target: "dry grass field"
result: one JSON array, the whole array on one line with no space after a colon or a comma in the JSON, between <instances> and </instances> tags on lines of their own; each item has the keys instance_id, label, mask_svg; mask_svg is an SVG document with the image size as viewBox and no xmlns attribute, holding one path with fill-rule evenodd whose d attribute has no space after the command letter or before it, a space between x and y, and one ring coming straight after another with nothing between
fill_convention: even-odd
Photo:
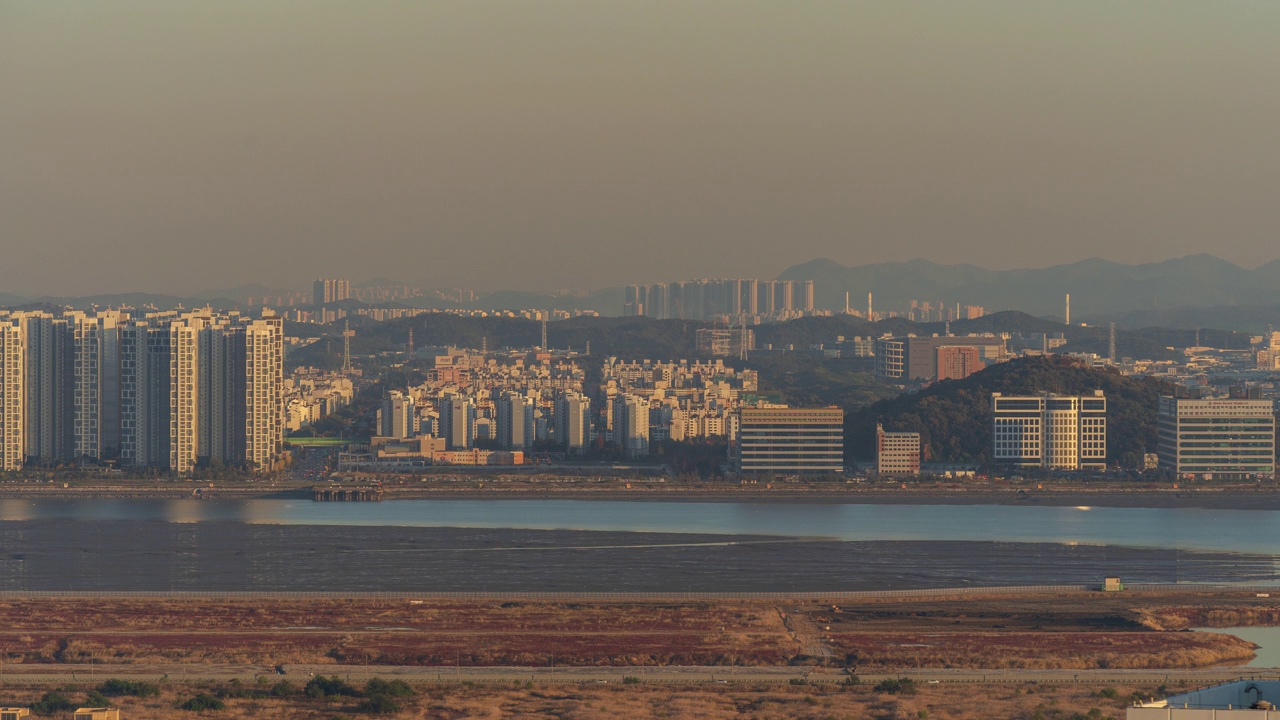
<instances>
[{"instance_id":1,"label":"dry grass field","mask_svg":"<svg viewBox=\"0 0 1280 720\"><path fill-rule=\"evenodd\" d=\"M1190 668L1247 661L1254 646L1231 636L1173 631L1196 625L1266 624L1280 618L1280 607L1243 593L1169 596L1081 594L1068 595L868 600L846 605L752 601L650 603L299 599L179 600L8 599L0 602L0 661L9 664L72 663L212 663L460 666L850 665L880 672L900 668Z\"/></svg>"},{"instance_id":2,"label":"dry grass field","mask_svg":"<svg viewBox=\"0 0 1280 720\"><path fill-rule=\"evenodd\" d=\"M714 720L747 717L768 720L897 720L934 718L952 720L1084 720L1121 717L1133 694L1146 697L1156 693L1157 688L1130 686L1103 688L1067 685L922 685L911 694L891 694L868 686L710 685L683 687L648 685L499 685L493 684L417 686L412 696L398 699L399 709L379 716L365 712L358 697L309 698L299 694L277 697L268 686L231 686L224 684L173 684L164 684L159 695L145 698L121 697L113 701L127 720L168 720L192 718L299 720L332 720L377 717L406 719L523 718L534 720L593 720L669 718ZM0 704L26 705L38 701L48 688L0 687ZM224 699L225 709L200 712L176 709L201 691ZM81 702L93 686L75 686L61 690L70 700Z\"/></svg>"}]
</instances>

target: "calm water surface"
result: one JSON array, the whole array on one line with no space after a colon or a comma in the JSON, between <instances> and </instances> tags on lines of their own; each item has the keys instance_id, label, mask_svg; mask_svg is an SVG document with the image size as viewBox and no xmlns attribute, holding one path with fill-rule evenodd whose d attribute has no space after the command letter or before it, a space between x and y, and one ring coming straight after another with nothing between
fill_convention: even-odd
<instances>
[{"instance_id":1,"label":"calm water surface","mask_svg":"<svg viewBox=\"0 0 1280 720\"><path fill-rule=\"evenodd\" d=\"M1246 665L1250 667L1273 668L1280 668L1280 627L1241 627L1239 628L1196 628L1200 632L1213 632L1233 635L1260 646L1256 651L1256 658Z\"/></svg>"},{"instance_id":2,"label":"calm water surface","mask_svg":"<svg viewBox=\"0 0 1280 720\"><path fill-rule=\"evenodd\" d=\"M1280 545L1280 511L962 505L867 505L845 504L660 502L543 500L399 500L376 503L319 503L304 499L206 500L116 500L0 500L0 521L46 520L196 523L213 522L278 525L362 526L647 532L830 538L847 541L984 541L1097 545L1275 555Z\"/></svg>"}]
</instances>

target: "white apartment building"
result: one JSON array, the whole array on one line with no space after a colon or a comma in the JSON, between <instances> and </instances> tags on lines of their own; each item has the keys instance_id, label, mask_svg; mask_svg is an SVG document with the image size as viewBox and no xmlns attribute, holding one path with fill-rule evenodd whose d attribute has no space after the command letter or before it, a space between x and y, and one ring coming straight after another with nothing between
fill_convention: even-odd
<instances>
[{"instance_id":1,"label":"white apartment building","mask_svg":"<svg viewBox=\"0 0 1280 720\"><path fill-rule=\"evenodd\" d=\"M627 457L641 457L649 455L650 427L650 403L644 398L631 395L622 395L615 399L614 404L613 436L615 445L621 448Z\"/></svg>"},{"instance_id":2,"label":"white apartment building","mask_svg":"<svg viewBox=\"0 0 1280 720\"><path fill-rule=\"evenodd\" d=\"M159 312L136 318L129 311L67 312L59 316L41 312L4 314L35 342L26 344L22 357L24 379L22 411L25 462L49 464L73 460L119 460L123 466L158 466L184 474L205 460L267 468L283 450L283 331L281 320L268 312L257 321L234 313L223 315L207 310L187 313Z\"/></svg>"},{"instance_id":3,"label":"white apartment building","mask_svg":"<svg viewBox=\"0 0 1280 720\"><path fill-rule=\"evenodd\" d=\"M567 452L577 454L584 452L590 443L591 433L590 400L579 392L567 390L557 399L554 414L556 441L564 445Z\"/></svg>"},{"instance_id":4,"label":"white apartment building","mask_svg":"<svg viewBox=\"0 0 1280 720\"><path fill-rule=\"evenodd\" d=\"M1105 469L1107 453L1106 438L1106 399L1102 391L1085 396L1038 395L1034 396L1006 396L993 392L993 448L992 459L996 462L1022 467L1035 467L1058 470Z\"/></svg>"}]
</instances>

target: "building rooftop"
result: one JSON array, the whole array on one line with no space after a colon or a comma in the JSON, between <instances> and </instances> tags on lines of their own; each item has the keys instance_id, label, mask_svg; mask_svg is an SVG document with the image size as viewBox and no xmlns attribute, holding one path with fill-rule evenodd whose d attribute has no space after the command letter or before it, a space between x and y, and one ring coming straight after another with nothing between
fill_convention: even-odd
<instances>
[{"instance_id":1,"label":"building rooftop","mask_svg":"<svg viewBox=\"0 0 1280 720\"><path fill-rule=\"evenodd\" d=\"M1280 680L1240 680L1144 703L1127 709L1126 720L1198 720L1202 718L1216 720L1254 719L1259 720L1280 720L1280 710L1276 710L1273 704L1280 704Z\"/></svg>"}]
</instances>

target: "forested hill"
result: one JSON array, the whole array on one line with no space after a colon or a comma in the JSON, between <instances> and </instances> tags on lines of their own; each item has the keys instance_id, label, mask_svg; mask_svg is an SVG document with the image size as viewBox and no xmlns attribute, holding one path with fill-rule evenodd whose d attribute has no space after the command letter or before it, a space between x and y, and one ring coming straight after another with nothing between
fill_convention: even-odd
<instances>
[{"instance_id":1,"label":"forested hill","mask_svg":"<svg viewBox=\"0 0 1280 720\"><path fill-rule=\"evenodd\" d=\"M1064 356L1027 357L995 365L964 380L939 382L919 392L881 401L846 414L846 446L849 460L867 462L875 460L875 427L878 421L891 431L919 431L926 462L988 463L992 441L991 393L998 392L1011 395L1049 393L1079 395L1102 389L1108 399L1108 462L1140 468L1143 452L1154 452L1157 440L1156 417L1159 396L1172 393L1175 386L1165 381L1143 377L1126 377L1111 369L1099 370Z\"/></svg>"}]
</instances>

